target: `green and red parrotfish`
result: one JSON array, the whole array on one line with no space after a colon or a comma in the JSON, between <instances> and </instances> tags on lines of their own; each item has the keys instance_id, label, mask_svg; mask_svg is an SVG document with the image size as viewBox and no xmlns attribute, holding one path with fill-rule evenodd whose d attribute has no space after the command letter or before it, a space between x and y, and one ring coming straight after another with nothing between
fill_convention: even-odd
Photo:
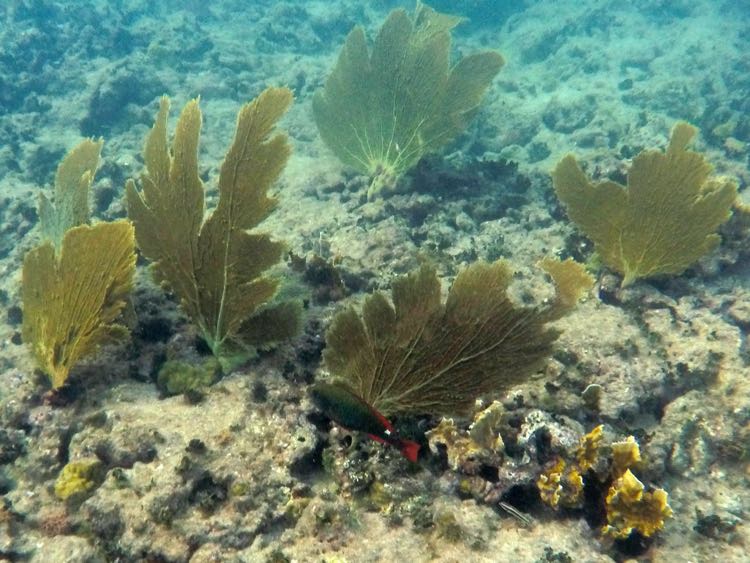
<instances>
[{"instance_id":1,"label":"green and red parrotfish","mask_svg":"<svg viewBox=\"0 0 750 563\"><path fill-rule=\"evenodd\" d=\"M403 439L399 436L393 426L385 417L349 388L341 383L334 383L318 382L312 387L311 394L314 402L320 410L335 422L346 429L363 432L375 441L395 447L410 461L416 463L420 445L414 441Z\"/></svg>"}]
</instances>

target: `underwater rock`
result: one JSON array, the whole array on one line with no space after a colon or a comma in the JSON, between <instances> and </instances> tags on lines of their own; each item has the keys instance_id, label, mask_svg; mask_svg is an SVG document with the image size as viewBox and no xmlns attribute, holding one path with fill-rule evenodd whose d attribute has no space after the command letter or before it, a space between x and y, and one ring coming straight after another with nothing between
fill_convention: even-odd
<instances>
[{"instance_id":1,"label":"underwater rock","mask_svg":"<svg viewBox=\"0 0 750 563\"><path fill-rule=\"evenodd\" d=\"M25 445L24 434L21 430L13 429L0 428L0 465L11 463L25 452Z\"/></svg>"},{"instance_id":2,"label":"underwater rock","mask_svg":"<svg viewBox=\"0 0 750 563\"><path fill-rule=\"evenodd\" d=\"M130 112L134 106L145 106L168 89L156 73L142 71L147 67L142 59L138 58L119 64L108 72L103 74L89 98L87 114L80 120L81 135L96 137L105 134L109 136L126 126L127 122L133 118Z\"/></svg>"},{"instance_id":3,"label":"underwater rock","mask_svg":"<svg viewBox=\"0 0 750 563\"><path fill-rule=\"evenodd\" d=\"M741 342L741 333L738 327L734 327L724 322L720 313L713 311L689 295L675 301L663 299L663 303L647 309L642 313L642 318L647 328L658 340L670 370L665 383L670 387L671 392L677 394L686 390L707 387L716 381L725 358L732 357Z\"/></svg>"},{"instance_id":4,"label":"underwater rock","mask_svg":"<svg viewBox=\"0 0 750 563\"><path fill-rule=\"evenodd\" d=\"M559 375L554 381L565 390L575 394L577 401L563 407L562 412L574 417L581 417L584 406L582 395L589 385L599 386L598 413L600 420L624 419L633 425L642 424L656 416L660 398L665 390L666 376L665 363L654 353L658 340L643 332L638 323L628 312L619 307L598 303L588 302L583 304L567 318L559 322L563 330L559 342L558 349L566 352L556 354L555 358L563 364ZM556 400L548 405L555 410L559 410L559 402Z\"/></svg>"},{"instance_id":5,"label":"underwater rock","mask_svg":"<svg viewBox=\"0 0 750 563\"><path fill-rule=\"evenodd\" d=\"M576 447L582 428L578 423L565 417L555 416L540 410L531 410L524 418L517 436L516 446L524 451L529 456L543 464L548 458L551 452L558 452L569 451Z\"/></svg>"},{"instance_id":6,"label":"underwater rock","mask_svg":"<svg viewBox=\"0 0 750 563\"><path fill-rule=\"evenodd\" d=\"M41 563L43 561L74 561L82 563L105 563L106 559L101 556L96 548L90 544L87 539L79 536L71 535L61 535L45 539L37 547L39 552L44 554L44 559L34 558L30 561Z\"/></svg>"},{"instance_id":7,"label":"underwater rock","mask_svg":"<svg viewBox=\"0 0 750 563\"><path fill-rule=\"evenodd\" d=\"M737 450L731 457L742 457L748 447L738 439L736 424L741 423L741 419L732 424L731 419L727 420L725 406L698 390L686 393L666 406L661 423L661 432L652 439L651 449L659 453L654 457L662 462L669 472L687 477L692 476L698 477L708 475L721 454L731 454L733 449Z\"/></svg>"},{"instance_id":8,"label":"underwater rock","mask_svg":"<svg viewBox=\"0 0 750 563\"><path fill-rule=\"evenodd\" d=\"M448 497L436 501L433 510L433 535L450 543L455 544L461 543L470 549L480 553L486 548L491 536L497 533L500 526L498 521L490 514L482 510L477 510L476 502L472 499L460 501L456 499Z\"/></svg>"},{"instance_id":9,"label":"underwater rock","mask_svg":"<svg viewBox=\"0 0 750 563\"><path fill-rule=\"evenodd\" d=\"M250 387L246 375L231 377L212 387L200 407L187 405L178 397L159 400L152 385L130 384L113 389L103 416L92 417L90 424L69 437L69 457L73 460L95 457L91 461L107 473L97 490L86 487L89 497L83 504L79 513L71 514L72 524L76 526L91 518L97 523L89 529L106 556L138 559L142 557L164 558L171 561L187 561L190 548L187 535L198 545L211 544L239 549L248 546L259 532L281 514L298 482L289 472L298 460L314 451L317 440L313 427L306 421L299 405L284 399L283 389L286 385L280 377L267 382L269 402L260 404L249 401ZM16 490L11 493L13 501L23 498L14 493L34 488L40 491L34 503L18 503L16 509L31 513L41 500L52 505L61 502L49 497L39 483L50 482L50 475L36 470L21 477ZM190 446L200 439L205 448ZM37 457L25 461L38 463ZM179 528L170 527L179 520Z\"/></svg>"},{"instance_id":10,"label":"underwater rock","mask_svg":"<svg viewBox=\"0 0 750 563\"><path fill-rule=\"evenodd\" d=\"M0 200L0 244L0 259L4 258L9 255L16 246L18 240L23 238L31 229L37 221L37 214L36 207L30 203L28 198L14 199L6 197ZM13 323L13 318L9 314L9 321Z\"/></svg>"},{"instance_id":11,"label":"underwater rock","mask_svg":"<svg viewBox=\"0 0 750 563\"><path fill-rule=\"evenodd\" d=\"M542 115L542 120L549 129L558 133L570 134L585 127L594 118L596 105L592 97L588 96L571 100L567 99L563 102L555 98L549 102Z\"/></svg>"},{"instance_id":12,"label":"underwater rock","mask_svg":"<svg viewBox=\"0 0 750 563\"><path fill-rule=\"evenodd\" d=\"M103 412L102 417L102 423L94 425L90 422L73 435L70 440L69 449L74 452L93 452L106 467L108 471L116 468L129 469L136 463L151 463L157 456L160 446L164 442L163 435L156 428L133 427L129 433L119 429L121 424L116 414Z\"/></svg>"},{"instance_id":13,"label":"underwater rock","mask_svg":"<svg viewBox=\"0 0 750 563\"><path fill-rule=\"evenodd\" d=\"M254 47L257 52L264 53L277 53L280 46L291 52L312 54L318 51L326 38L326 45L335 40L330 36L331 31L327 25L315 22L315 13L306 9L304 5L300 5L285 3L275 3L260 11L258 22L260 28L254 40ZM343 15L338 14L347 30L355 24Z\"/></svg>"},{"instance_id":14,"label":"underwater rock","mask_svg":"<svg viewBox=\"0 0 750 563\"><path fill-rule=\"evenodd\" d=\"M312 300L314 304L322 305L343 299L348 293L340 272L334 260L326 260L314 252L312 255L300 257L290 253L291 266L294 270L301 273L304 280L312 289Z\"/></svg>"},{"instance_id":15,"label":"underwater rock","mask_svg":"<svg viewBox=\"0 0 750 563\"><path fill-rule=\"evenodd\" d=\"M740 297L731 304L727 312L733 322L746 333L750 332L750 295L745 294L744 298Z\"/></svg>"}]
</instances>

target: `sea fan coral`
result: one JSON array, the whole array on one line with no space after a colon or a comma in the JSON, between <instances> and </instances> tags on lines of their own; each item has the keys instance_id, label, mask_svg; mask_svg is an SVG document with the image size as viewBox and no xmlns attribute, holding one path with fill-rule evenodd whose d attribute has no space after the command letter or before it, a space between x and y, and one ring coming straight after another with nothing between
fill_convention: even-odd
<instances>
[{"instance_id":1,"label":"sea fan coral","mask_svg":"<svg viewBox=\"0 0 750 563\"><path fill-rule=\"evenodd\" d=\"M565 156L552 173L555 191L567 210L569 216L594 243L604 262L623 276L622 287L627 286L640 278L681 273L689 266L720 243L716 229L728 219L737 191L737 185L728 179L708 178L712 168L703 155L685 149L698 130L687 123L681 122L674 127L666 153L656 150L646 150L636 156L629 172L627 188L613 181L590 182L572 155Z\"/></svg>"},{"instance_id":2,"label":"sea fan coral","mask_svg":"<svg viewBox=\"0 0 750 563\"><path fill-rule=\"evenodd\" d=\"M38 364L50 378L53 388L60 388L66 381L71 369L80 359L91 354L101 345L127 337L128 329L115 321L124 307L131 288L135 269L134 235L132 225L125 220L111 223L99 223L93 226L82 225L68 230L63 238L61 252L57 255L51 242L47 242L29 252L23 261L22 294L24 306L23 339L31 348Z\"/></svg>"},{"instance_id":3,"label":"sea fan coral","mask_svg":"<svg viewBox=\"0 0 750 563\"><path fill-rule=\"evenodd\" d=\"M70 371L79 360L95 352L99 346L128 336L128 329L115 321L126 305L135 270L134 235L132 225L127 220L89 226L89 191L98 165L103 142L86 139L67 154L58 167L55 179L54 203L41 193L39 203L40 229L44 242L26 254L22 274L22 297L24 308L22 333L24 341L30 346L38 365L49 377L53 388L59 388L67 381Z\"/></svg>"},{"instance_id":4,"label":"sea fan coral","mask_svg":"<svg viewBox=\"0 0 750 563\"><path fill-rule=\"evenodd\" d=\"M218 205L204 222L204 188L199 176L197 154L201 117L197 100L187 103L179 119L171 152L167 144L167 117L169 102L163 97L156 122L144 148L147 173L140 177L143 191L139 193L132 179L126 186L128 213L135 226L136 239L143 254L154 262L154 273L157 280L168 285L176 294L183 309L194 321L211 350L227 367L247 356L251 348L288 337L298 330L298 306L288 303L269 305L280 281L262 274L279 261L284 245L263 234L250 232L275 209L276 200L267 196L267 191L280 174L291 151L285 134L273 134L275 125L292 101L292 93L286 88L269 88L240 110L235 138L226 156L220 172Z\"/></svg>"},{"instance_id":5,"label":"sea fan coral","mask_svg":"<svg viewBox=\"0 0 750 563\"><path fill-rule=\"evenodd\" d=\"M568 260L559 268L543 264L555 280L558 290L557 299L548 307L541 309L518 306L509 299L507 291L512 275L510 267L503 261L492 263L477 262L458 274L444 304L441 300L441 288L435 270L428 266L394 282L392 290L392 303L380 292L365 299L361 315L351 307L336 316L326 336L325 362L332 374L349 385L366 401L382 413L428 413L439 414L466 413L478 397L489 392L500 393L523 380L540 367L550 353L558 332L545 325L567 311L592 281L577 263Z\"/></svg>"},{"instance_id":6,"label":"sea fan coral","mask_svg":"<svg viewBox=\"0 0 750 563\"><path fill-rule=\"evenodd\" d=\"M465 56L454 67L450 66L451 30L461 22L461 18L439 13L418 1L413 21L402 8L391 12L381 29L369 54L364 30L358 26L348 36L337 63L323 90L317 92L313 100L314 115L321 136L342 162L373 178L367 197L372 197L387 189L392 189L399 176L416 164L422 155L437 150L461 133L476 113L487 87L505 63L500 54L491 51Z\"/></svg>"},{"instance_id":7,"label":"sea fan coral","mask_svg":"<svg viewBox=\"0 0 750 563\"><path fill-rule=\"evenodd\" d=\"M99 162L103 141L87 139L80 143L66 155L58 167L55 178L54 203L50 201L44 193L40 193L39 202L39 210L40 226L43 238L53 243L55 250L59 252L66 232L73 227L89 222L89 193Z\"/></svg>"}]
</instances>

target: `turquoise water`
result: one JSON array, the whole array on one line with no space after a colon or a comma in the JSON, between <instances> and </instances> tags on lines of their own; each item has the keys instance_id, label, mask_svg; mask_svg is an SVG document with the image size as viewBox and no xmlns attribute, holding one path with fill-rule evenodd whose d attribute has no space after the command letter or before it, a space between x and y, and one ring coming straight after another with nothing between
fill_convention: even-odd
<instances>
[{"instance_id":1,"label":"turquoise water","mask_svg":"<svg viewBox=\"0 0 750 563\"><path fill-rule=\"evenodd\" d=\"M431 8L457 17L449 47L434 38L445 21L422 12L421 56L410 59L395 47L378 75L359 59L345 100L330 79L350 32L361 25L370 50L393 9L415 14L415 5L401 2L188 2L11 0L0 5L0 320L0 561L502 561L745 561L748 452L750 289L750 114L749 7L743 2L434 2ZM266 137L235 136L238 111L269 88L288 88L293 99ZM478 53L498 52L505 63L490 73L491 54L474 71L487 75L474 97L446 86L436 52L442 49L453 65ZM63 276L66 242L49 243L41 194L53 201L55 222L90 235ZM181 110L193 99L203 113L195 169L183 144L172 144ZM543 259L576 260L590 278L572 298L537 264ZM79 198L65 196L61 162L86 138L104 141L100 156L70 176ZM118 326L55 376L67 349L83 348L87 307L113 313L99 324ZM309 398L312 383L334 377L362 400L328 411ZM688 150L658 170L644 163L666 149L681 121L697 128ZM160 160L143 152L163 95L172 100ZM138 195L155 211L148 182L177 189L147 228L134 209ZM570 189L588 190L577 205L563 194L564 158L572 153L582 171ZM327 127L313 99L330 96ZM116 247L105 230L114 223L127 240ZM412 440L421 446L416 463L401 453ZM176 164L169 182L158 170L170 157ZM266 192L276 203L259 213ZM341 426L365 418L366 428Z\"/></svg>"}]
</instances>

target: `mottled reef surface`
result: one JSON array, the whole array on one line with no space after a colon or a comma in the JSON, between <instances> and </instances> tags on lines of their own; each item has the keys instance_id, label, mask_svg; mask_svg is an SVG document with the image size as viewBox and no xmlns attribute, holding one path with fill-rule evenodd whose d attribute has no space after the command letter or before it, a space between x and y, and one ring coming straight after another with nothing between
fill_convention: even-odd
<instances>
[{"instance_id":1,"label":"mottled reef surface","mask_svg":"<svg viewBox=\"0 0 750 563\"><path fill-rule=\"evenodd\" d=\"M746 559L750 418L750 259L748 227L733 219L724 227L720 248L678 278L640 282L622 291L616 276L601 269L594 292L569 316L561 320L557 351L541 373L500 400L505 414L499 430L506 450L468 481L438 453L412 466L395 451L323 424L307 397L307 386L319 374L324 331L343 301L389 287L393 278L430 259L447 285L465 263L507 257L518 271L512 293L521 302L542 302L550 290L535 262L548 255L590 260L592 247L567 219L552 190L549 172L562 155L572 151L594 177L621 180L630 159L643 148L663 147L674 121L685 119L702 129L696 148L706 154L718 172L738 178L741 199L749 203L750 73L746 19L734 2L652 2L644 13L617 2L519 2L504 10L485 2L439 2L433 7L470 16L454 37L457 53L495 47L508 59L473 126L443 155L427 158L403 180L398 194L367 203L367 181L346 171L320 141L312 118L311 94L322 85L349 30L359 22L372 34L395 2L189 2L105 1L55 2L41 0L3 3L0 32L0 310L0 559L50 561L608 561L637 557L657 561L740 561ZM276 189L281 204L264 228L286 242L293 257L281 271L311 292L303 335L237 369L197 397L163 397L153 379L165 357L196 358L195 334L172 300L152 284L145 267L139 265L132 344L109 349L76 370L68 395L54 405L21 340L20 265L24 254L37 242L36 193L50 186L58 160L83 136L104 136L103 163L93 187L94 217L102 221L124 216L123 183L141 172L141 146L163 93L172 95L174 108L199 95L205 118L200 153L203 178L214 178L232 134L237 109L269 85L288 85L296 101L283 123L295 151ZM611 441L635 435L644 457L636 472L643 482L667 489L674 514L654 540L638 546L606 539L587 510L552 511L535 498L534 484L551 450L568 453L598 423ZM61 502L54 487L64 465L88 463L90 490ZM528 515L529 521L513 518L500 500ZM415 420L423 431L439 421Z\"/></svg>"}]
</instances>

